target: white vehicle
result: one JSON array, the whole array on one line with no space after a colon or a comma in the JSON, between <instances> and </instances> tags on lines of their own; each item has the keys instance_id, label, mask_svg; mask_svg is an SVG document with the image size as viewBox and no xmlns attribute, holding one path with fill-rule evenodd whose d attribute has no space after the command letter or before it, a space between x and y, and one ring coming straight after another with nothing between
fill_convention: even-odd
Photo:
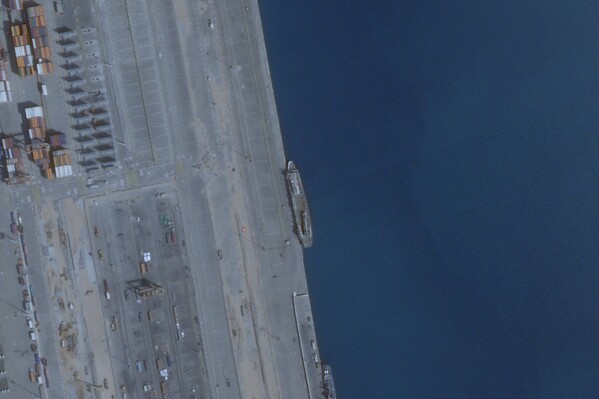
<instances>
[{"instance_id":1,"label":"white vehicle","mask_svg":"<svg viewBox=\"0 0 599 399\"><path fill-rule=\"evenodd\" d=\"M42 95L46 96L48 95L47 86L45 84L41 84L41 91Z\"/></svg>"}]
</instances>

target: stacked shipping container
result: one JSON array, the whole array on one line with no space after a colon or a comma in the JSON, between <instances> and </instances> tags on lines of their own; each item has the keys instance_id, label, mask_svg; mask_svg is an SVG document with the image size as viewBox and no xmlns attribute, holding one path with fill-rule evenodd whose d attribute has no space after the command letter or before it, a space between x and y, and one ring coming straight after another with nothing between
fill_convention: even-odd
<instances>
[{"instance_id":1,"label":"stacked shipping container","mask_svg":"<svg viewBox=\"0 0 599 399\"><path fill-rule=\"evenodd\" d=\"M53 134L49 136L50 145L53 150L62 149L63 149L66 144L66 138L64 134L62 133L53 133Z\"/></svg>"},{"instance_id":2,"label":"stacked shipping container","mask_svg":"<svg viewBox=\"0 0 599 399\"><path fill-rule=\"evenodd\" d=\"M45 14L43 6L39 5L27 8L27 13L29 20L29 26L31 33L34 59L37 67L37 74L48 74L54 72L54 66L51 60L51 55L50 44L45 19Z\"/></svg>"},{"instance_id":3,"label":"stacked shipping container","mask_svg":"<svg viewBox=\"0 0 599 399\"><path fill-rule=\"evenodd\" d=\"M19 75L22 76L35 75L36 71L34 67L34 62L31 47L31 43L26 24L20 24L11 26L11 34L15 55L15 59Z\"/></svg>"},{"instance_id":4,"label":"stacked shipping container","mask_svg":"<svg viewBox=\"0 0 599 399\"><path fill-rule=\"evenodd\" d=\"M24 0L9 0L9 7L10 9L15 11L19 11L23 9L23 4Z\"/></svg>"},{"instance_id":5,"label":"stacked shipping container","mask_svg":"<svg viewBox=\"0 0 599 399\"><path fill-rule=\"evenodd\" d=\"M56 132L46 136L46 128L43 110L41 106L30 107L25 109L25 114L27 122L29 137L31 143L27 148L32 159L41 170L43 176L49 179L56 177L63 177L73 175L72 164L72 159L69 151L64 148L66 141L64 134Z\"/></svg>"},{"instance_id":6,"label":"stacked shipping container","mask_svg":"<svg viewBox=\"0 0 599 399\"><path fill-rule=\"evenodd\" d=\"M10 85L8 79L8 62L4 59L0 59L0 103L12 101L12 97L10 89Z\"/></svg>"},{"instance_id":7,"label":"stacked shipping container","mask_svg":"<svg viewBox=\"0 0 599 399\"><path fill-rule=\"evenodd\" d=\"M54 176L50 163L50 151L48 143L39 143L39 142L30 146L29 149L32 158L34 162L41 170L43 176L51 180Z\"/></svg>"},{"instance_id":8,"label":"stacked shipping container","mask_svg":"<svg viewBox=\"0 0 599 399\"><path fill-rule=\"evenodd\" d=\"M4 159L6 166L6 172L5 179L10 184L15 184L24 181L25 175L25 171L21 156L21 149L15 146L13 138L9 137L1 140Z\"/></svg>"},{"instance_id":9,"label":"stacked shipping container","mask_svg":"<svg viewBox=\"0 0 599 399\"><path fill-rule=\"evenodd\" d=\"M64 149L52 151L53 164L56 177L61 177L70 176L73 174L72 169L72 163L71 156L68 150Z\"/></svg>"},{"instance_id":10,"label":"stacked shipping container","mask_svg":"<svg viewBox=\"0 0 599 399\"><path fill-rule=\"evenodd\" d=\"M25 113L27 121L29 137L31 141L37 139L43 141L45 140L46 129L43 111L42 107L38 106L26 108Z\"/></svg>"}]
</instances>

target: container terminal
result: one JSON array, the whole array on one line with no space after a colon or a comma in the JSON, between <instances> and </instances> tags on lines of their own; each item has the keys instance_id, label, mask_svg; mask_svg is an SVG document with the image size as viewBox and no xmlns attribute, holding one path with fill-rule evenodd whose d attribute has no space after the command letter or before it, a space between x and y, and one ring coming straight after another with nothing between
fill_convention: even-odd
<instances>
[{"instance_id":1,"label":"container terminal","mask_svg":"<svg viewBox=\"0 0 599 399\"><path fill-rule=\"evenodd\" d=\"M295 164L286 159L277 114L257 1L133 0L8 0L0 10L6 33L0 37L0 222L0 251L4 259L0 289L0 397L13 398L123 399L132 398L247 398L336 399L331 367L321 360L303 262L303 250L313 245L312 226L304 185Z\"/></svg>"}]
</instances>

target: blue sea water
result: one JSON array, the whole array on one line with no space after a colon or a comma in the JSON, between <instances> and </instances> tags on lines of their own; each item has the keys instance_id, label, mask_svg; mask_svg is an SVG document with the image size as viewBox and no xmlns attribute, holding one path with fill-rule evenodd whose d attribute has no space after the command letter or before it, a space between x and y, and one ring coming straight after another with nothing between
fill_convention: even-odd
<instances>
[{"instance_id":1,"label":"blue sea water","mask_svg":"<svg viewBox=\"0 0 599 399\"><path fill-rule=\"evenodd\" d=\"M322 358L332 363L339 399L388 398L599 398L599 1L404 1L306 0L299 2L260 0L261 9L277 103L287 154L300 168L308 193L314 221L315 246L304 252Z\"/></svg>"}]
</instances>

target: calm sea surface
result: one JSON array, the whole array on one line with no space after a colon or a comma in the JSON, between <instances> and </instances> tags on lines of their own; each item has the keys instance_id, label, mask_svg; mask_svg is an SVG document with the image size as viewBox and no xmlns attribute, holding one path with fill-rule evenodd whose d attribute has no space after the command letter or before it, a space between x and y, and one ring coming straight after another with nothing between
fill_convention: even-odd
<instances>
[{"instance_id":1,"label":"calm sea surface","mask_svg":"<svg viewBox=\"0 0 599 399\"><path fill-rule=\"evenodd\" d=\"M297 2L260 0L272 74L287 154L301 169L314 218L315 246L304 252L322 357L333 365L339 399L410 398L418 399L477 398L599 398L599 1L400 1L306 0Z\"/></svg>"}]
</instances>

